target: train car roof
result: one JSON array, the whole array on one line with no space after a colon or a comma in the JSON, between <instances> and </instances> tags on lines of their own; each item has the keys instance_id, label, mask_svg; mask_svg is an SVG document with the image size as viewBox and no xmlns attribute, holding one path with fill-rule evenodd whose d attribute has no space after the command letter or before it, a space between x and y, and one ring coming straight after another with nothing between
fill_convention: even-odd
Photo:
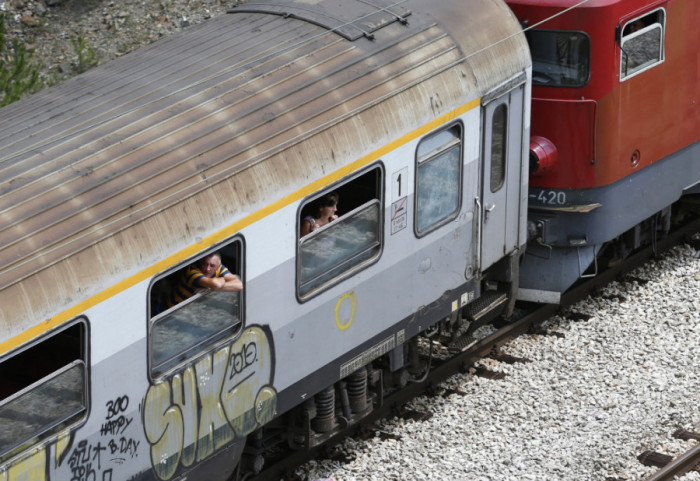
<instances>
[{"instance_id":1,"label":"train car roof","mask_svg":"<svg viewBox=\"0 0 700 481\"><path fill-rule=\"evenodd\" d=\"M399 2L382 0L260 1L248 4L148 46L4 108L0 110L0 289L3 306L0 316L0 354L23 340L15 336L42 323L45 330L90 306L84 302L99 293L104 299L205 248L213 233L246 225L240 219L254 220L313 191L299 190L317 180L320 172L331 172L394 138L445 113L439 103L428 109L425 92L451 106L456 99L477 98L529 65L527 46L509 9L499 0L442 0L435 5L419 0Z\"/></svg>"}]
</instances>

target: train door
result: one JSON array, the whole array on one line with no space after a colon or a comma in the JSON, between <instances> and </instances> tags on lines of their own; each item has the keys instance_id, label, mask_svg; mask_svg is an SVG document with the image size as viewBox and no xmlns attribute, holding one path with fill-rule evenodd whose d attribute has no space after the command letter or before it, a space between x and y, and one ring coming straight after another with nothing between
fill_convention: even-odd
<instances>
[{"instance_id":1,"label":"train door","mask_svg":"<svg viewBox=\"0 0 700 481\"><path fill-rule=\"evenodd\" d=\"M482 172L481 237L481 269L484 270L518 247L519 211L522 142L524 85L486 101L483 110Z\"/></svg>"}]
</instances>

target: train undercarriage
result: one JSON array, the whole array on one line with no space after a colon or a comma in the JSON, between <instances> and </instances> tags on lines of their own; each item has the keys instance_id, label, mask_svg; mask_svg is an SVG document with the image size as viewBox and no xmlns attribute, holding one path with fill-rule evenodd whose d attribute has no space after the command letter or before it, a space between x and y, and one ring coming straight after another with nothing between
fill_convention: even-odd
<instances>
[{"instance_id":1,"label":"train undercarriage","mask_svg":"<svg viewBox=\"0 0 700 481\"><path fill-rule=\"evenodd\" d=\"M483 336L481 329L501 325L514 312L519 252L494 265L482 275L480 283L480 296L474 301L442 318L392 350L322 390L278 417L249 436L237 470L232 480L254 478L269 465L292 453L323 449L330 441L350 434L392 395L407 388L410 384L424 382L431 370L433 361L467 350Z\"/></svg>"}]
</instances>

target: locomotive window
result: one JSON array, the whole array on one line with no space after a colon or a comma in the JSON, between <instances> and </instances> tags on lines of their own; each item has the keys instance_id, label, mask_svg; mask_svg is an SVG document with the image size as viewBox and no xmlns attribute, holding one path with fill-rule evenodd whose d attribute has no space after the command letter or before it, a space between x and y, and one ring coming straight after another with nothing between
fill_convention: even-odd
<instances>
[{"instance_id":1,"label":"locomotive window","mask_svg":"<svg viewBox=\"0 0 700 481\"><path fill-rule=\"evenodd\" d=\"M242 241L238 239L215 251L209 252L195 259L188 265L159 279L152 285L150 293L150 304L151 316L149 334L150 363L152 377L157 377L208 349L211 345L228 336L234 335L240 331L242 324L242 291L205 289L198 287L198 279L204 278L203 263L220 262L219 277L228 274L241 278Z\"/></svg>"},{"instance_id":2,"label":"locomotive window","mask_svg":"<svg viewBox=\"0 0 700 481\"><path fill-rule=\"evenodd\" d=\"M562 87L581 87L588 82L590 70L590 39L585 33L570 31L530 30L525 33L530 47L533 63L533 85L539 86Z\"/></svg>"},{"instance_id":3,"label":"locomotive window","mask_svg":"<svg viewBox=\"0 0 700 481\"><path fill-rule=\"evenodd\" d=\"M87 374L86 341L87 325L85 320L80 320L14 355L0 361L0 413L0 461L10 457L24 449L63 430L68 426L84 419L87 412Z\"/></svg>"},{"instance_id":4,"label":"locomotive window","mask_svg":"<svg viewBox=\"0 0 700 481\"><path fill-rule=\"evenodd\" d=\"M300 238L298 244L297 267L298 291L300 299L305 299L336 283L370 264L379 257L382 241L382 170L377 167L341 185L333 187L333 191L337 196L337 218L317 228ZM300 223L312 216L317 218L323 204L319 204L329 191L325 191L306 202L301 210Z\"/></svg>"},{"instance_id":5,"label":"locomotive window","mask_svg":"<svg viewBox=\"0 0 700 481\"><path fill-rule=\"evenodd\" d=\"M461 188L462 128L460 123L447 128L422 140L417 149L417 158L415 223L416 233L420 236L454 218L458 214L461 195Z\"/></svg>"},{"instance_id":6,"label":"locomotive window","mask_svg":"<svg viewBox=\"0 0 700 481\"><path fill-rule=\"evenodd\" d=\"M503 186L505 179L506 160L507 118L507 109L506 104L501 104L495 108L492 119L491 140L491 165L490 186L491 192L496 192Z\"/></svg>"},{"instance_id":7,"label":"locomotive window","mask_svg":"<svg viewBox=\"0 0 700 481\"><path fill-rule=\"evenodd\" d=\"M646 70L664 61L664 11L660 9L652 13L628 22L623 29L623 34L621 40L621 74L620 78L624 79Z\"/></svg>"}]
</instances>

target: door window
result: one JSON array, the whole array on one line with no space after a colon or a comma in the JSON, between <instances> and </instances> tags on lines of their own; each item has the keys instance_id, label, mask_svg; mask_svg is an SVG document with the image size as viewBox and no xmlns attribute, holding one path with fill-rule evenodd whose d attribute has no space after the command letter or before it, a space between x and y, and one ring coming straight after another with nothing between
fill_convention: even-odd
<instances>
[{"instance_id":1,"label":"door window","mask_svg":"<svg viewBox=\"0 0 700 481\"><path fill-rule=\"evenodd\" d=\"M497 192L504 185L506 170L507 134L507 107L505 103L495 107L492 119L491 142L491 159L490 186L491 192Z\"/></svg>"}]
</instances>

